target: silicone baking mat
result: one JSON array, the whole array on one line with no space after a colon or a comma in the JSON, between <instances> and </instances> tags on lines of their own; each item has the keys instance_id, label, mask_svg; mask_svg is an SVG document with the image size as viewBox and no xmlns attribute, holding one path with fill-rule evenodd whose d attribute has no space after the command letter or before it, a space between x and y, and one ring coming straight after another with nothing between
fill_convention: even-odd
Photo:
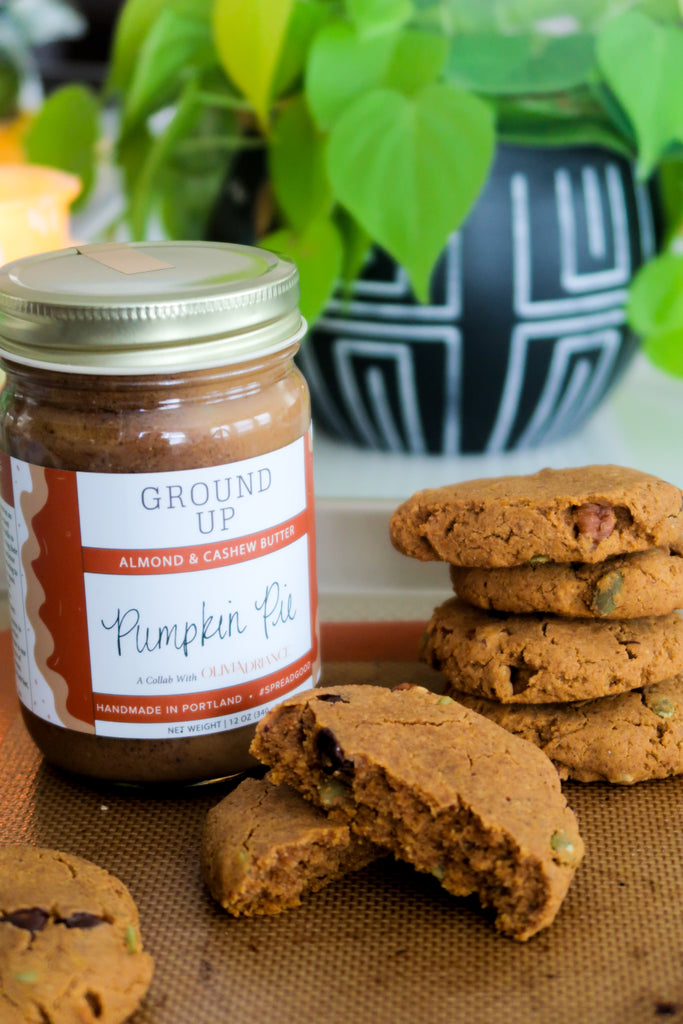
<instances>
[{"instance_id":1,"label":"silicone baking mat","mask_svg":"<svg viewBox=\"0 0 683 1024\"><path fill-rule=\"evenodd\" d=\"M451 898L433 880L391 860L380 861L307 899L301 908L273 917L230 919L205 893L198 866L200 834L206 810L223 796L230 784L160 793L84 782L56 772L42 761L21 725L11 691L9 646L6 636L0 640L0 843L23 842L66 850L98 862L126 882L139 905L144 941L157 963L152 987L131 1024L323 1024L555 1024L562 1021L624 1024L683 1019L683 778L622 788L599 785L566 784L567 799L577 813L588 851L555 923L524 945L498 935L475 901ZM399 644L409 648L411 631L400 624L377 626L338 629L326 647L329 655L345 652L346 661L326 661L325 680L391 684L408 679L439 686L437 677L416 662L367 661L375 649L380 659Z\"/></svg>"}]
</instances>

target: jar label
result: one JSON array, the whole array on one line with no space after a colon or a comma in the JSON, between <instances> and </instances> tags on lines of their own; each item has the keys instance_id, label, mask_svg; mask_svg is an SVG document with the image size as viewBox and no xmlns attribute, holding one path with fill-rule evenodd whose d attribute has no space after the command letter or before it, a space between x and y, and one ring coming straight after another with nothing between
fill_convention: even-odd
<instances>
[{"instance_id":1,"label":"jar label","mask_svg":"<svg viewBox=\"0 0 683 1024\"><path fill-rule=\"evenodd\" d=\"M40 467L3 455L0 493L18 692L23 703L39 717L68 728L112 737L171 738L223 731L255 722L286 694L310 688L317 682L318 658L311 434L279 450L227 465L174 472L111 474L66 471Z\"/></svg>"}]
</instances>

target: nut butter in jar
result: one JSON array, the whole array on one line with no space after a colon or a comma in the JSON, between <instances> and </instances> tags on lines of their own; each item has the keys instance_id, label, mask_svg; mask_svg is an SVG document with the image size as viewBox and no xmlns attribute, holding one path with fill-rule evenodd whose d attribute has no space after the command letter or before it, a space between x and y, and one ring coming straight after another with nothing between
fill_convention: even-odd
<instances>
[{"instance_id":1,"label":"nut butter in jar","mask_svg":"<svg viewBox=\"0 0 683 1024\"><path fill-rule=\"evenodd\" d=\"M319 671L309 390L293 361L305 325L298 309L298 275L292 263L254 247L198 242L87 245L18 260L0 269L0 358L8 379L0 398L1 500L17 686L26 727L47 760L70 772L124 782L197 782L233 775L254 765L247 750L257 721L282 697L317 685Z\"/></svg>"}]
</instances>

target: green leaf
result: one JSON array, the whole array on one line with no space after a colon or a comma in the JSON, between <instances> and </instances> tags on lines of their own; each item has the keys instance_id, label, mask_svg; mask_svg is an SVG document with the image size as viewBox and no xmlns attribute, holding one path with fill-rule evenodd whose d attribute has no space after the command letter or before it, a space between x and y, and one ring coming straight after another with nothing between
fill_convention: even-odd
<instances>
[{"instance_id":1,"label":"green leaf","mask_svg":"<svg viewBox=\"0 0 683 1024\"><path fill-rule=\"evenodd\" d=\"M300 308L309 325L314 323L324 308L331 295L342 266L342 242L334 225L328 218L319 218L309 224L305 231L299 234L289 230L277 231L260 240L260 245L273 251L284 254L293 259L299 269L301 292Z\"/></svg>"},{"instance_id":2,"label":"green leaf","mask_svg":"<svg viewBox=\"0 0 683 1024\"><path fill-rule=\"evenodd\" d=\"M143 169L155 142L154 138L145 125L141 124L117 140L115 155L116 164L123 174L124 194L128 196L132 196L141 178ZM143 217L146 222L148 213Z\"/></svg>"},{"instance_id":3,"label":"green leaf","mask_svg":"<svg viewBox=\"0 0 683 1024\"><path fill-rule=\"evenodd\" d=\"M383 84L407 95L411 95L440 77L445 66L448 52L448 42L445 36L430 32L418 30L404 30L397 35L395 48Z\"/></svg>"},{"instance_id":4,"label":"green leaf","mask_svg":"<svg viewBox=\"0 0 683 1024\"><path fill-rule=\"evenodd\" d=\"M94 180L96 161L96 144L99 137L99 123L100 107L93 93L85 86L74 84L64 86L52 92L41 106L24 139L25 153L31 162L55 167L79 176L83 188L75 205L82 205L89 193Z\"/></svg>"},{"instance_id":5,"label":"green leaf","mask_svg":"<svg viewBox=\"0 0 683 1024\"><path fill-rule=\"evenodd\" d=\"M327 213L332 203L331 189L327 176L323 140L312 121L303 97L298 97L288 103L274 126L269 152L269 171L276 199L287 220L294 228L302 229L319 214Z\"/></svg>"},{"instance_id":6,"label":"green leaf","mask_svg":"<svg viewBox=\"0 0 683 1024\"><path fill-rule=\"evenodd\" d=\"M331 7L323 0L295 0L273 81L272 94L275 97L281 96L297 82L304 71L311 43L315 35L329 19L331 15Z\"/></svg>"},{"instance_id":7,"label":"green leaf","mask_svg":"<svg viewBox=\"0 0 683 1024\"><path fill-rule=\"evenodd\" d=\"M170 238L181 239L205 239L210 215L218 198L225 175L225 167L222 159L212 159L213 155L224 158L224 154L212 154L209 150L202 168L190 172L175 164L167 166L161 178L159 192L162 222L166 233Z\"/></svg>"},{"instance_id":8,"label":"green leaf","mask_svg":"<svg viewBox=\"0 0 683 1024\"><path fill-rule=\"evenodd\" d=\"M361 97L341 116L331 132L328 150L328 171L335 195L373 239L404 266L420 301L428 298L430 273L451 232L460 226L483 185L493 155L494 131L492 112L486 103L449 85L433 83L411 98L389 90L376 90Z\"/></svg>"},{"instance_id":9,"label":"green leaf","mask_svg":"<svg viewBox=\"0 0 683 1024\"><path fill-rule=\"evenodd\" d=\"M447 41L443 35L420 30L406 29L391 34L363 38L348 25L335 21L318 33L311 47L306 74L306 93L310 109L318 127L324 130L329 129L342 112L357 98L374 88L385 87L410 95L432 82L440 75L446 61Z\"/></svg>"},{"instance_id":10,"label":"green leaf","mask_svg":"<svg viewBox=\"0 0 683 1024\"><path fill-rule=\"evenodd\" d=\"M435 11L450 35L465 33L489 32L507 34L537 30L558 36L573 31L593 30L607 18L620 14L626 9L634 7L660 20L681 20L680 0L446 0L445 4L436 0ZM426 0L427 11L433 7Z\"/></svg>"},{"instance_id":11,"label":"green leaf","mask_svg":"<svg viewBox=\"0 0 683 1024\"><path fill-rule=\"evenodd\" d=\"M344 285L349 286L356 280L364 265L372 247L372 240L368 234L348 212L342 207L337 207L334 214L335 223L340 233L343 243L343 261L340 276Z\"/></svg>"},{"instance_id":12,"label":"green leaf","mask_svg":"<svg viewBox=\"0 0 683 1024\"><path fill-rule=\"evenodd\" d=\"M384 83L394 55L395 37L385 35L363 40L359 38L351 26L340 23L333 23L322 29L316 36L312 44L307 65L305 90L310 110L318 127L323 130L328 129L353 100L375 87Z\"/></svg>"},{"instance_id":13,"label":"green leaf","mask_svg":"<svg viewBox=\"0 0 683 1024\"><path fill-rule=\"evenodd\" d=\"M609 20L597 37L597 53L600 66L606 80L632 121L638 141L639 150L638 173L641 178L647 177L672 142L683 142L683 29L671 24L660 24L635 10Z\"/></svg>"},{"instance_id":14,"label":"green leaf","mask_svg":"<svg viewBox=\"0 0 683 1024\"><path fill-rule=\"evenodd\" d=\"M644 13L660 21L671 21L680 22L683 12L683 5L681 5L681 0L640 0L638 7Z\"/></svg>"},{"instance_id":15,"label":"green leaf","mask_svg":"<svg viewBox=\"0 0 683 1024\"><path fill-rule=\"evenodd\" d=\"M206 26L210 26L210 12L214 0L126 0L119 13L115 27L105 92L119 91L124 92L128 89L136 71L136 66L148 35L153 29L158 19L167 12L198 22L202 21Z\"/></svg>"},{"instance_id":16,"label":"green leaf","mask_svg":"<svg viewBox=\"0 0 683 1024\"><path fill-rule=\"evenodd\" d=\"M215 61L210 29L206 21L188 17L169 8L162 12L150 29L139 52L126 95L123 111L124 131L148 116L152 111L170 103L179 93L189 71L212 67Z\"/></svg>"},{"instance_id":17,"label":"green leaf","mask_svg":"<svg viewBox=\"0 0 683 1024\"><path fill-rule=\"evenodd\" d=\"M683 232L683 155L674 158L670 158L664 161L659 169L658 180L666 236L670 236Z\"/></svg>"},{"instance_id":18,"label":"green leaf","mask_svg":"<svg viewBox=\"0 0 683 1024\"><path fill-rule=\"evenodd\" d=\"M589 91L612 128L624 141L629 148L632 160L636 159L638 147L636 136L631 122L627 114L614 94L603 81L598 80L589 84Z\"/></svg>"},{"instance_id":19,"label":"green leaf","mask_svg":"<svg viewBox=\"0 0 683 1024\"><path fill-rule=\"evenodd\" d=\"M683 330L683 255L669 252L656 257L638 271L630 287L627 311L629 323L639 333L646 336L653 334Z\"/></svg>"},{"instance_id":20,"label":"green leaf","mask_svg":"<svg viewBox=\"0 0 683 1024\"><path fill-rule=\"evenodd\" d=\"M630 160L634 155L634 151L620 133L614 129L599 106L586 97L568 93L554 96L532 97L501 97L496 99L495 104L497 115L497 133L500 141L525 145L554 146L596 145L615 151Z\"/></svg>"},{"instance_id":21,"label":"green leaf","mask_svg":"<svg viewBox=\"0 0 683 1024\"><path fill-rule=\"evenodd\" d=\"M683 378L683 328L674 331L657 333L648 337L645 341L643 351L653 364L669 374Z\"/></svg>"},{"instance_id":22,"label":"green leaf","mask_svg":"<svg viewBox=\"0 0 683 1024\"><path fill-rule=\"evenodd\" d=\"M129 159L129 170L135 169L135 177L129 176L130 199L127 215L132 237L136 239L145 239L149 217L158 200L157 183L179 142L189 136L197 122L197 87L194 80L189 80L170 120L157 136L146 136L137 129L134 133L136 144L128 150L122 149Z\"/></svg>"},{"instance_id":23,"label":"green leaf","mask_svg":"<svg viewBox=\"0 0 683 1024\"><path fill-rule=\"evenodd\" d=\"M412 16L414 12L413 6L410 0L346 0L347 9L361 38L369 38L391 32L405 24Z\"/></svg>"},{"instance_id":24,"label":"green leaf","mask_svg":"<svg viewBox=\"0 0 683 1024\"><path fill-rule=\"evenodd\" d=\"M670 252L655 258L639 270L630 288L627 309L628 320L633 329L644 337L644 352L651 361L662 370L673 375L683 377L683 255Z\"/></svg>"},{"instance_id":25,"label":"green leaf","mask_svg":"<svg viewBox=\"0 0 683 1024\"><path fill-rule=\"evenodd\" d=\"M234 113L227 109L212 107L201 107L194 119L189 120L185 130L174 139L153 186L152 197L159 200L162 223L169 237L181 239L206 238L209 223L222 187L228 175L233 151L241 142Z\"/></svg>"},{"instance_id":26,"label":"green leaf","mask_svg":"<svg viewBox=\"0 0 683 1024\"><path fill-rule=\"evenodd\" d=\"M595 73L595 63L593 37L587 33L576 33L556 37L534 33L507 35L488 33L458 35L451 40L446 72L448 79L463 87L480 93L511 94L526 94L554 92L573 88L591 79Z\"/></svg>"},{"instance_id":27,"label":"green leaf","mask_svg":"<svg viewBox=\"0 0 683 1024\"><path fill-rule=\"evenodd\" d=\"M120 12L115 26L107 84L107 91L124 90L132 77L138 54L148 32L158 16L167 4L167 0L126 0Z\"/></svg>"},{"instance_id":28,"label":"green leaf","mask_svg":"<svg viewBox=\"0 0 683 1024\"><path fill-rule=\"evenodd\" d=\"M624 6L624 0L449 0L444 6L450 30L455 34L486 32L506 34L521 32L540 27L548 31L552 28L557 34L592 25L612 9L617 10Z\"/></svg>"},{"instance_id":29,"label":"green leaf","mask_svg":"<svg viewBox=\"0 0 683 1024\"><path fill-rule=\"evenodd\" d=\"M261 125L267 127L274 78L292 10L295 0L215 0L213 12L213 27L215 44L221 63L231 79L251 103Z\"/></svg>"},{"instance_id":30,"label":"green leaf","mask_svg":"<svg viewBox=\"0 0 683 1024\"><path fill-rule=\"evenodd\" d=\"M0 120L12 118L18 113L19 97L22 75L19 63L14 60L10 51L0 46Z\"/></svg>"}]
</instances>

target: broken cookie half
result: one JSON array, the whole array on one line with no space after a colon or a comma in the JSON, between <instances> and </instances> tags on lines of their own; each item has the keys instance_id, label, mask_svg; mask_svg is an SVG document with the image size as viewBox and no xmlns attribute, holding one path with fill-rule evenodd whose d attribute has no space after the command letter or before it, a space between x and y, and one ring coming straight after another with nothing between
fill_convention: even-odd
<instances>
[{"instance_id":1,"label":"broken cookie half","mask_svg":"<svg viewBox=\"0 0 683 1024\"><path fill-rule=\"evenodd\" d=\"M329 820L323 811L302 799L298 793L287 785L276 786L267 779L246 778L208 812L203 831L201 853L202 875L212 895L226 911L234 916L270 915L299 906L306 895L317 891L347 873L360 869L386 852L351 832L348 824Z\"/></svg>"},{"instance_id":2,"label":"broken cookie half","mask_svg":"<svg viewBox=\"0 0 683 1024\"><path fill-rule=\"evenodd\" d=\"M436 877L445 889L459 897L476 893L483 905L493 907L499 931L523 941L553 922L584 853L577 822L563 795L556 769L541 750L458 703L420 687L410 686L389 690L378 686L354 685L323 688L285 700L269 712L257 728L250 752L270 768L273 781L288 783L314 804L326 810L332 820L348 823L353 833Z\"/></svg>"}]
</instances>

